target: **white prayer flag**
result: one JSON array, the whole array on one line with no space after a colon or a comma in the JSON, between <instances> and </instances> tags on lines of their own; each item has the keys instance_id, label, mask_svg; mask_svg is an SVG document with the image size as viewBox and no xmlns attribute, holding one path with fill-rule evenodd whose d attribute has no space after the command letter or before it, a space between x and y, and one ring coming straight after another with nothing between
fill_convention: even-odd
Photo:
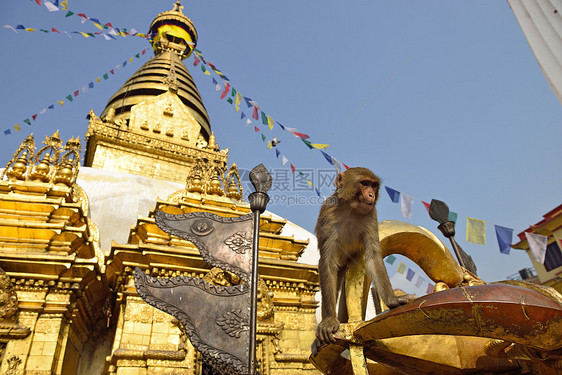
<instances>
[{"instance_id":1,"label":"white prayer flag","mask_svg":"<svg viewBox=\"0 0 562 375\"><path fill-rule=\"evenodd\" d=\"M288 159L284 156L282 156L282 165L285 165L288 161Z\"/></svg>"},{"instance_id":2,"label":"white prayer flag","mask_svg":"<svg viewBox=\"0 0 562 375\"><path fill-rule=\"evenodd\" d=\"M12 26L10 25L3 25L4 28L7 28L12 30L17 33L16 29Z\"/></svg>"},{"instance_id":3,"label":"white prayer flag","mask_svg":"<svg viewBox=\"0 0 562 375\"><path fill-rule=\"evenodd\" d=\"M51 12L59 11L59 8L57 6L52 3L48 1L44 1L44 3L50 13Z\"/></svg>"},{"instance_id":4,"label":"white prayer flag","mask_svg":"<svg viewBox=\"0 0 562 375\"><path fill-rule=\"evenodd\" d=\"M401 201L401 211L403 216L408 219L411 217L411 214L413 202L413 198L410 196L403 193L401 193L402 200Z\"/></svg>"},{"instance_id":5,"label":"white prayer flag","mask_svg":"<svg viewBox=\"0 0 562 375\"><path fill-rule=\"evenodd\" d=\"M248 117L246 121L246 126L250 125L252 122Z\"/></svg>"},{"instance_id":6,"label":"white prayer flag","mask_svg":"<svg viewBox=\"0 0 562 375\"><path fill-rule=\"evenodd\" d=\"M107 40L111 40L111 39L108 35L104 34L102 34L105 39Z\"/></svg>"},{"instance_id":7,"label":"white prayer flag","mask_svg":"<svg viewBox=\"0 0 562 375\"><path fill-rule=\"evenodd\" d=\"M545 259L547 245L548 237L541 235L525 232L526 238L528 242L530 251L533 258L537 262L543 264Z\"/></svg>"},{"instance_id":8,"label":"white prayer flag","mask_svg":"<svg viewBox=\"0 0 562 375\"><path fill-rule=\"evenodd\" d=\"M44 108L38 113L40 114L44 114L47 110L48 109Z\"/></svg>"}]
</instances>

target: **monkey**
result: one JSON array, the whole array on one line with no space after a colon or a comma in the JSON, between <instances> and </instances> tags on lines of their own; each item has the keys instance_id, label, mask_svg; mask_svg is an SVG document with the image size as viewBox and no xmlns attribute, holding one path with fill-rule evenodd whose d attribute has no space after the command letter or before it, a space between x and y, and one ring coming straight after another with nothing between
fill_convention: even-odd
<instances>
[{"instance_id":1,"label":"monkey","mask_svg":"<svg viewBox=\"0 0 562 375\"><path fill-rule=\"evenodd\" d=\"M384 303L390 308L405 304L417 298L413 295L395 296L383 260L380 247L377 212L375 206L378 199L381 180L367 168L355 167L338 174L335 180L336 192L322 203L315 229L320 257L318 264L322 302L321 310L322 320L318 325L316 334L317 340L313 345L312 352L315 356L318 346L335 342L334 334L340 325L340 320L346 320L346 310L340 309L340 316L336 317L336 301L344 282L347 266L364 255L367 275L374 284ZM340 300L340 305L346 301Z\"/></svg>"}]
</instances>

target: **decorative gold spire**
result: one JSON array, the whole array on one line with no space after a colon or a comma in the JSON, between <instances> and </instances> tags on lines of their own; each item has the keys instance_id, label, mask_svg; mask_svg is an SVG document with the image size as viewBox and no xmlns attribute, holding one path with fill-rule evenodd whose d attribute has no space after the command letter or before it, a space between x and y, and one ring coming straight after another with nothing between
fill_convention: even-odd
<instances>
[{"instance_id":1,"label":"decorative gold spire","mask_svg":"<svg viewBox=\"0 0 562 375\"><path fill-rule=\"evenodd\" d=\"M172 10L161 13L155 18L150 27L149 33L152 37L152 42L155 54L157 55L162 52L168 50L175 52L182 59L187 58L195 47L197 43L197 32L191 20L183 14L180 1L177 1Z\"/></svg>"}]
</instances>

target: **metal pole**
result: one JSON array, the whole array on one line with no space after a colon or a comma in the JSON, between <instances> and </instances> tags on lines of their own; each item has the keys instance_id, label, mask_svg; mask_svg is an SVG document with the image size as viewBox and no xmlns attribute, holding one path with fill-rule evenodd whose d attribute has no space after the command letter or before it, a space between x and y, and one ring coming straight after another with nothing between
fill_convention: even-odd
<instances>
[{"instance_id":1,"label":"metal pole","mask_svg":"<svg viewBox=\"0 0 562 375\"><path fill-rule=\"evenodd\" d=\"M259 210L253 211L254 219L254 231L253 246L252 269L251 289L250 298L250 332L249 355L249 367L250 375L255 375L256 355L256 345L257 323L257 297L258 275L259 245L260 212Z\"/></svg>"}]
</instances>

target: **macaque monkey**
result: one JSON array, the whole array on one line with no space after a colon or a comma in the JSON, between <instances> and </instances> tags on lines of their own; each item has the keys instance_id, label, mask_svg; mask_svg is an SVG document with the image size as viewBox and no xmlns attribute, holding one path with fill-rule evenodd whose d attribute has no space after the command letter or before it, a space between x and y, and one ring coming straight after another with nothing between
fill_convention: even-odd
<instances>
[{"instance_id":1,"label":"macaque monkey","mask_svg":"<svg viewBox=\"0 0 562 375\"><path fill-rule=\"evenodd\" d=\"M387 306L391 308L407 303L416 298L412 295L395 296L382 258L379 240L377 213L375 207L379 195L380 179L367 168L355 167L337 175L335 182L336 192L324 202L321 208L315 230L317 236L320 255L319 266L320 285L322 298L322 321L318 324L316 336L320 345L335 342L334 334L340 325L340 319L347 319L341 308L339 319L336 315L336 302L344 281L347 267L360 257L364 256L367 275L375 285L379 295ZM319 346L316 342L313 346L313 352ZM345 303L345 299L339 303Z\"/></svg>"}]
</instances>

